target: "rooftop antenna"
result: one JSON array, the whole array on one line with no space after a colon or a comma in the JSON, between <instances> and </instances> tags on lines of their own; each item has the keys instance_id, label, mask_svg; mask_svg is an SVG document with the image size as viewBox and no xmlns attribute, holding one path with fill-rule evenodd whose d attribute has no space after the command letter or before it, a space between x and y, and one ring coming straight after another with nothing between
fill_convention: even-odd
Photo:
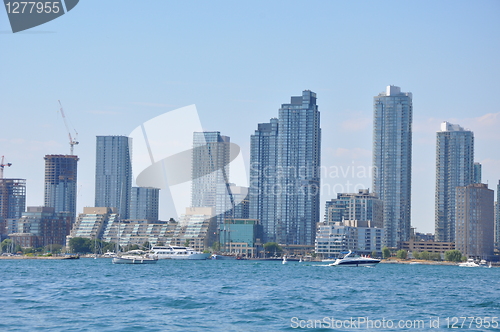
<instances>
[{"instance_id":1,"label":"rooftop antenna","mask_svg":"<svg viewBox=\"0 0 500 332\"><path fill-rule=\"evenodd\" d=\"M71 134L71 132L68 126L67 122L62 105L60 101L61 100L58 100L60 107L60 111L66 128L68 133L69 138L70 150L70 155L74 155L73 151L74 149L74 145L80 144L79 143L77 140L78 132L73 128L74 133L75 131L75 137L73 138Z\"/></svg>"}]
</instances>

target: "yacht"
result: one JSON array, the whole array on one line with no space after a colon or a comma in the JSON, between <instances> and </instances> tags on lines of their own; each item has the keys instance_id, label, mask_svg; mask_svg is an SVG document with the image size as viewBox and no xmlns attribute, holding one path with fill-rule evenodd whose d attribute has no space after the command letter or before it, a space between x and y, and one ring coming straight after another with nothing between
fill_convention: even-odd
<instances>
[{"instance_id":1,"label":"yacht","mask_svg":"<svg viewBox=\"0 0 500 332\"><path fill-rule=\"evenodd\" d=\"M204 253L196 251L193 248L180 246L154 246L151 250L151 255L156 258L161 259L166 259L203 260L207 259L211 254L209 253Z\"/></svg>"},{"instance_id":2,"label":"yacht","mask_svg":"<svg viewBox=\"0 0 500 332\"><path fill-rule=\"evenodd\" d=\"M331 264L328 265L330 266L344 266L348 267L369 266L374 266L380 262L380 260L378 259L367 257L361 257L353 254L352 251L348 251L350 252L344 253L341 254L346 254L342 257L337 258L335 262Z\"/></svg>"},{"instance_id":3,"label":"yacht","mask_svg":"<svg viewBox=\"0 0 500 332\"><path fill-rule=\"evenodd\" d=\"M474 262L474 259L470 258L466 261L468 262L463 262L458 264L458 266L463 267L477 267L481 266L477 264Z\"/></svg>"}]
</instances>

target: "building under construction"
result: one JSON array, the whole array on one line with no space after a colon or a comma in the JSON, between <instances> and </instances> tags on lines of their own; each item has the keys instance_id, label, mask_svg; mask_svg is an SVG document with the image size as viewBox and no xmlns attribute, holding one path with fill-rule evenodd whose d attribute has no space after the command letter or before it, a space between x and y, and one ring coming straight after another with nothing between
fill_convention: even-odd
<instances>
[{"instance_id":1,"label":"building under construction","mask_svg":"<svg viewBox=\"0 0 500 332\"><path fill-rule=\"evenodd\" d=\"M45 188L44 207L52 207L55 209L54 213L67 213L71 218L73 224L76 216L77 181L77 163L79 159L76 155L47 155L44 157L45 161Z\"/></svg>"},{"instance_id":2,"label":"building under construction","mask_svg":"<svg viewBox=\"0 0 500 332\"><path fill-rule=\"evenodd\" d=\"M7 231L6 227L7 219L13 219L20 218L25 210L26 204L26 179L6 179L0 178L0 236L1 240L7 237Z\"/></svg>"}]
</instances>

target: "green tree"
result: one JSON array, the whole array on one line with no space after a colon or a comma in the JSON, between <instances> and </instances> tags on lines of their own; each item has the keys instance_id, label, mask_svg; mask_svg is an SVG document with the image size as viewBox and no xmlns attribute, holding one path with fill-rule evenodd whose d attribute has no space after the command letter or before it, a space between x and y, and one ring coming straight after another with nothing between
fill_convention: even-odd
<instances>
[{"instance_id":1,"label":"green tree","mask_svg":"<svg viewBox=\"0 0 500 332\"><path fill-rule=\"evenodd\" d=\"M275 242L268 242L263 245L266 255L266 257L275 256L280 256L283 251L282 247L278 244Z\"/></svg>"},{"instance_id":2,"label":"green tree","mask_svg":"<svg viewBox=\"0 0 500 332\"><path fill-rule=\"evenodd\" d=\"M184 247L189 247L190 243L190 240L188 239L186 239L184 243Z\"/></svg>"},{"instance_id":3,"label":"green tree","mask_svg":"<svg viewBox=\"0 0 500 332\"><path fill-rule=\"evenodd\" d=\"M430 253L426 251L424 251L420 253L420 259L426 260L430 260Z\"/></svg>"},{"instance_id":4,"label":"green tree","mask_svg":"<svg viewBox=\"0 0 500 332\"><path fill-rule=\"evenodd\" d=\"M371 257L376 258L374 257L378 257L378 254L376 250L374 250L373 252L372 250Z\"/></svg>"},{"instance_id":5,"label":"green tree","mask_svg":"<svg viewBox=\"0 0 500 332\"><path fill-rule=\"evenodd\" d=\"M406 259L407 257L407 251L403 249L399 250L398 250L396 254L397 258L402 259Z\"/></svg>"},{"instance_id":6,"label":"green tree","mask_svg":"<svg viewBox=\"0 0 500 332\"><path fill-rule=\"evenodd\" d=\"M103 244L102 249L103 253L110 252L115 252L116 250L116 243L110 242L103 242Z\"/></svg>"},{"instance_id":7,"label":"green tree","mask_svg":"<svg viewBox=\"0 0 500 332\"><path fill-rule=\"evenodd\" d=\"M220 251L221 246L220 242L214 242L212 246L213 251Z\"/></svg>"},{"instance_id":8,"label":"green tree","mask_svg":"<svg viewBox=\"0 0 500 332\"><path fill-rule=\"evenodd\" d=\"M420 253L416 251L412 252L412 254L413 258L418 259L420 259Z\"/></svg>"},{"instance_id":9,"label":"green tree","mask_svg":"<svg viewBox=\"0 0 500 332\"><path fill-rule=\"evenodd\" d=\"M1 251L2 253L7 252L12 252L14 248L13 243L14 242L10 239L5 239L0 243Z\"/></svg>"},{"instance_id":10,"label":"green tree","mask_svg":"<svg viewBox=\"0 0 500 332\"><path fill-rule=\"evenodd\" d=\"M436 261L441 261L441 257L440 253L430 253L430 259Z\"/></svg>"},{"instance_id":11,"label":"green tree","mask_svg":"<svg viewBox=\"0 0 500 332\"><path fill-rule=\"evenodd\" d=\"M83 254L92 252L93 245L93 241L91 239L79 237L77 237L70 239L69 244L69 245L73 253L81 253Z\"/></svg>"},{"instance_id":12,"label":"green tree","mask_svg":"<svg viewBox=\"0 0 500 332\"><path fill-rule=\"evenodd\" d=\"M445 252L445 260L448 261L454 262L458 262L462 261L462 253L458 250L450 250Z\"/></svg>"},{"instance_id":13,"label":"green tree","mask_svg":"<svg viewBox=\"0 0 500 332\"><path fill-rule=\"evenodd\" d=\"M383 247L382 252L384 260L385 259L389 258L390 256L391 258L391 252L389 248L387 247Z\"/></svg>"}]
</instances>

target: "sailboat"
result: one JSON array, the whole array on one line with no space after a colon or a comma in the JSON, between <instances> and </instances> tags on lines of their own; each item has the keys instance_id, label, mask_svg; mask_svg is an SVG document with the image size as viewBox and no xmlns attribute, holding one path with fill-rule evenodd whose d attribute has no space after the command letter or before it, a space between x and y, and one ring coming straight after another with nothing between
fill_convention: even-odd
<instances>
[{"instance_id":1,"label":"sailboat","mask_svg":"<svg viewBox=\"0 0 500 332\"><path fill-rule=\"evenodd\" d=\"M112 264L155 264L159 259L154 257L149 257L149 255L141 254L137 252L128 254L129 255L124 255L120 254L119 246L120 238L120 232L121 220L118 225L117 244L117 256L112 259Z\"/></svg>"}]
</instances>

